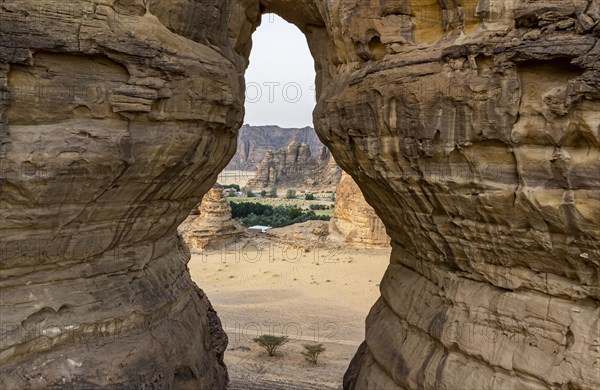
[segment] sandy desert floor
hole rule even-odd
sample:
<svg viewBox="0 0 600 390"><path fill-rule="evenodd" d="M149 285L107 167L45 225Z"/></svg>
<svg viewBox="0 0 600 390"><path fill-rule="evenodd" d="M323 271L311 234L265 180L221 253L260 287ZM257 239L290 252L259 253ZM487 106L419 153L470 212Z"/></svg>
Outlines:
<svg viewBox="0 0 600 390"><path fill-rule="evenodd" d="M370 308L379 296L378 284L389 262L390 250L386 248L377 249L310 244L300 248L290 246L279 240L260 235L231 246L226 249L193 253L189 266L192 277L208 295L220 318L229 337L229 346L225 356L231 381L230 389L340 389L343 375L357 348L364 338L364 320ZM273 358L251 340L261 334L287 335L291 341L282 347ZM322 342L327 349L321 356L317 365L307 362L301 354L302 343Z"/></svg>

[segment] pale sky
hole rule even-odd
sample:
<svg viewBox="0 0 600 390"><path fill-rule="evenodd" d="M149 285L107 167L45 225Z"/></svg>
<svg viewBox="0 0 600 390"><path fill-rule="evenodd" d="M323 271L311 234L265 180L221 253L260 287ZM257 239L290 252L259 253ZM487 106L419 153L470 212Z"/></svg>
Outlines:
<svg viewBox="0 0 600 390"><path fill-rule="evenodd" d="M246 114L244 123L254 125L278 125L282 127L299 128L312 125L312 114L315 104L315 91L314 82L315 78L314 63L304 36L296 27L277 16L272 14L263 15L262 24L253 35L253 47L250 58L250 65L246 73Z"/></svg>

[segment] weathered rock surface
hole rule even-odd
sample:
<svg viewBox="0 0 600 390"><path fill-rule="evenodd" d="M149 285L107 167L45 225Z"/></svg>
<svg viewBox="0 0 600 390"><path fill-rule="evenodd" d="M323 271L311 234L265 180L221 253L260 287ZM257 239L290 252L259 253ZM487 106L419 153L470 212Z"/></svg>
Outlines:
<svg viewBox="0 0 600 390"><path fill-rule="evenodd" d="M255 171L269 150L276 151L282 148L286 148L290 143L295 141L301 143L307 144L313 156L316 156L324 145L320 142L313 127L307 127L298 129L292 128L282 128L278 126L257 126L243 125L238 132L238 140L236 153L225 169L227 170L250 171Z"/></svg>
<svg viewBox="0 0 600 390"><path fill-rule="evenodd" d="M222 359L228 340L206 296L192 283L186 264L190 256L176 229L234 154L236 130L242 123L243 88L238 78L245 60L230 47L225 3L215 2L112 0L87 1L9 0L0 4L0 389L55 388L178 388L213 389L226 387L227 372ZM193 28L186 27L187 17L194 17Z"/></svg>
<svg viewBox="0 0 600 390"><path fill-rule="evenodd" d="M340 234L345 242L365 246L390 246L390 239L386 232L385 227L373 208L365 200L358 186L349 174L343 173L341 180L336 189L335 208L330 223L330 230L331 232Z"/></svg>
<svg viewBox="0 0 600 390"><path fill-rule="evenodd" d="M204 196L199 208L199 215L191 215L180 225L178 229L184 240L190 248L201 249L211 249L218 248L236 241L245 235L246 231L243 225L232 219L232 212L227 200L223 193L223 189L221 185L216 185Z"/></svg>
<svg viewBox="0 0 600 390"><path fill-rule="evenodd" d="M353 177L386 226L394 247L390 266L381 286L382 295L367 319L366 340L346 377L346 388L569 388L594 389L600 387L600 285L600 130L600 21L598 0L382 0L378 1L320 0L100 0L73 2L47 0L4 0L0 5L1 265L0 386L6 389L49 386L165 387L187 381L197 388L222 388L227 378L220 359L224 344L215 314L191 283L176 228L235 153L235 131L242 121L243 79L253 31L261 12L276 12L305 32L317 69L316 131L340 164Z"/></svg>
<svg viewBox="0 0 600 390"><path fill-rule="evenodd" d="M266 152L264 158L259 165L255 176L247 182L247 186L254 189L261 189L277 187L282 188L319 189L334 189L341 177L342 171L326 147L322 146L316 159L312 155L310 148L307 144L293 141L286 148L282 148L274 152L270 150Z"/></svg>

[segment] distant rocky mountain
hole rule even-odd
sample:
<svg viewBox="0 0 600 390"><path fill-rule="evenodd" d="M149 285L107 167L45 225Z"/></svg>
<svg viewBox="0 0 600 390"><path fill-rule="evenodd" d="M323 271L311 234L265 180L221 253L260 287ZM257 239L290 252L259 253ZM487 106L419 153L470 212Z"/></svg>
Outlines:
<svg viewBox="0 0 600 390"><path fill-rule="evenodd" d="M278 126L256 126L244 125L239 131L237 153L225 169L228 170L242 170L251 171L256 170L261 161L264 159L267 151L276 151L282 148L286 148L291 142L296 142L307 145L312 155L317 156L324 145L320 142L313 127L295 128L282 128Z"/></svg>
<svg viewBox="0 0 600 390"><path fill-rule="evenodd" d="M305 143L292 141L285 148L281 148L275 151L269 150L265 153L264 158L258 166L255 177L248 182L248 187L255 189L264 189L273 187L286 188L294 187L307 189L334 190L341 178L342 170L336 163L326 146L321 146L317 158L313 157L310 147Z"/></svg>

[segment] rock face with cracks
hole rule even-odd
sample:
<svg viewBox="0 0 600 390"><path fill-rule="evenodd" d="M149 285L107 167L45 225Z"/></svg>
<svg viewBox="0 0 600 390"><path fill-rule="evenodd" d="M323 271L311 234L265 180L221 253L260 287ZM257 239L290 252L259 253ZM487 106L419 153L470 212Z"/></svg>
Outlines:
<svg viewBox="0 0 600 390"><path fill-rule="evenodd" d="M381 285L381 296L366 320L366 339L345 376L346 389L395 388L598 388L600 384L600 274L600 133L600 4L598 0L390 0L368 1L344 0L97 0L70 2L47 0L4 0L0 6L1 295L0 385L4 388L93 385L158 387L185 384L199 388L223 388L227 380L221 357L226 343L214 310L190 280L185 263L190 256L177 238L176 228L234 154L236 133L243 116L243 76L251 46L251 35L263 12L275 12L298 27L306 36L317 69L316 131L342 168L352 176L387 228L393 247L391 263Z"/></svg>

